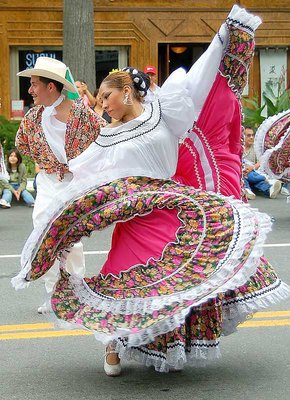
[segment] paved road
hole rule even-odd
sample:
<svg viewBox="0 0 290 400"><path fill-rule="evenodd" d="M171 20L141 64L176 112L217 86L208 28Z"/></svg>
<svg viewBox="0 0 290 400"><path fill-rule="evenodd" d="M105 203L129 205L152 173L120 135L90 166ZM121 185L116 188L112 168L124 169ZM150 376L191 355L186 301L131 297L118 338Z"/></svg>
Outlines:
<svg viewBox="0 0 290 400"><path fill-rule="evenodd" d="M102 368L103 347L95 341L93 337L81 331L69 336L70 332L54 330L51 323L47 318L36 313L36 308L43 300L44 287L38 281L27 290L16 292L10 287L10 279L18 270L21 248L31 229L31 209L16 205L10 210L0 210L0 288L1 292L0 325L0 400L57 400L98 399L119 400L164 399L235 400L290 400L290 299L261 313L238 330L237 334L224 338L221 346L223 357L205 369L193 369L188 367L181 373L160 374L135 363L125 363L122 376L118 378L109 378L104 375ZM265 249L265 254L275 266L281 277L290 285L290 205L287 206L285 197L280 196L275 201L259 198L252 202L253 206L267 212L276 219ZM105 258L105 254L92 254L92 252L109 250L110 232L103 232L85 241L86 259L88 272L92 273L100 267Z"/></svg>

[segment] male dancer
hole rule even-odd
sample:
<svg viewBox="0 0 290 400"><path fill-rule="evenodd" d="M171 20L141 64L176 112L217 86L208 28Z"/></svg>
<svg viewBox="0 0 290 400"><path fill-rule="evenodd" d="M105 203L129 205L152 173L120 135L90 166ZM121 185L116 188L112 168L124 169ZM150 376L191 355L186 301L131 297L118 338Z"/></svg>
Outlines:
<svg viewBox="0 0 290 400"><path fill-rule="evenodd" d="M89 108L85 106L81 100L70 101L62 93L63 88L71 93L77 91L74 85L66 78L68 69L64 63L55 59L47 57L38 57L34 68L21 71L16 75L24 77L30 77L30 87L28 91L33 98L35 106L27 112L22 121L16 136L16 145L21 153L31 157L39 167L40 171L37 176L37 194L33 214L33 223L35 228L40 225L43 217L49 209L50 201L57 201L58 193L67 187L72 178L68 165L68 161L74 158L84 151L98 136L100 125L99 116ZM81 243L77 243L72 249L68 256L68 271L83 276L85 267L84 263L83 248ZM53 267L44 278L47 292L51 292L58 276L58 262ZM50 305L46 302L38 308L38 313L46 313L50 310Z"/></svg>

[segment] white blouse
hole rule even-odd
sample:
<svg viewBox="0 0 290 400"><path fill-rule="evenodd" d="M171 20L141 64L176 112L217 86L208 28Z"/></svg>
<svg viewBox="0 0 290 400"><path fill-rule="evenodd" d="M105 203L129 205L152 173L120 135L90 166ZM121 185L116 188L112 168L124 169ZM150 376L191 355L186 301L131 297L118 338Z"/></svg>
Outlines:
<svg viewBox="0 0 290 400"><path fill-rule="evenodd" d="M202 56L192 67L187 74L182 68L174 71L162 86L158 94L158 99L151 103L144 105L144 112L135 119L113 128L102 128L96 141L89 146L81 155L69 161L69 168L74 176L72 183L82 187L87 188L129 176L144 176L153 178L166 179L172 177L176 171L179 139L192 127L199 114L216 76L223 53L223 46L217 35L206 52ZM224 34L229 35L225 30Z"/></svg>

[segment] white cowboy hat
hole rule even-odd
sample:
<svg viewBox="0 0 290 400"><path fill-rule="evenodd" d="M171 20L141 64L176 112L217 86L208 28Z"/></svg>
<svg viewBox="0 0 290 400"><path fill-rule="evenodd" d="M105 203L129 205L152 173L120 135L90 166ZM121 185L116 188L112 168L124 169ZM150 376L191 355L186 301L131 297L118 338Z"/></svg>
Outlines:
<svg viewBox="0 0 290 400"><path fill-rule="evenodd" d="M70 82L66 78L66 74L68 69L66 65L62 62L53 58L41 56L37 58L34 68L27 69L18 73L17 72L17 76L28 77L34 76L38 76L48 78L59 82L63 84L65 89L70 92L76 93L77 91L76 87Z"/></svg>

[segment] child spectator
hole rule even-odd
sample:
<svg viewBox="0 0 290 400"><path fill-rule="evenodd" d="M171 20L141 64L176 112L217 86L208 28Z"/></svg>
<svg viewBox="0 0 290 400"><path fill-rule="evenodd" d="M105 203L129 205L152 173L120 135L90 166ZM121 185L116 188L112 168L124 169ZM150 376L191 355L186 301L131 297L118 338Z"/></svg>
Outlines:
<svg viewBox="0 0 290 400"><path fill-rule="evenodd" d="M22 162L22 157L17 149L13 149L8 152L7 157L7 171L9 175L9 182L3 182L3 190L2 197L0 200L0 206L3 208L10 208L13 195L14 195L18 202L21 197L28 206L33 207L34 205L34 199L32 195L26 190L27 182L27 174L25 165Z"/></svg>

